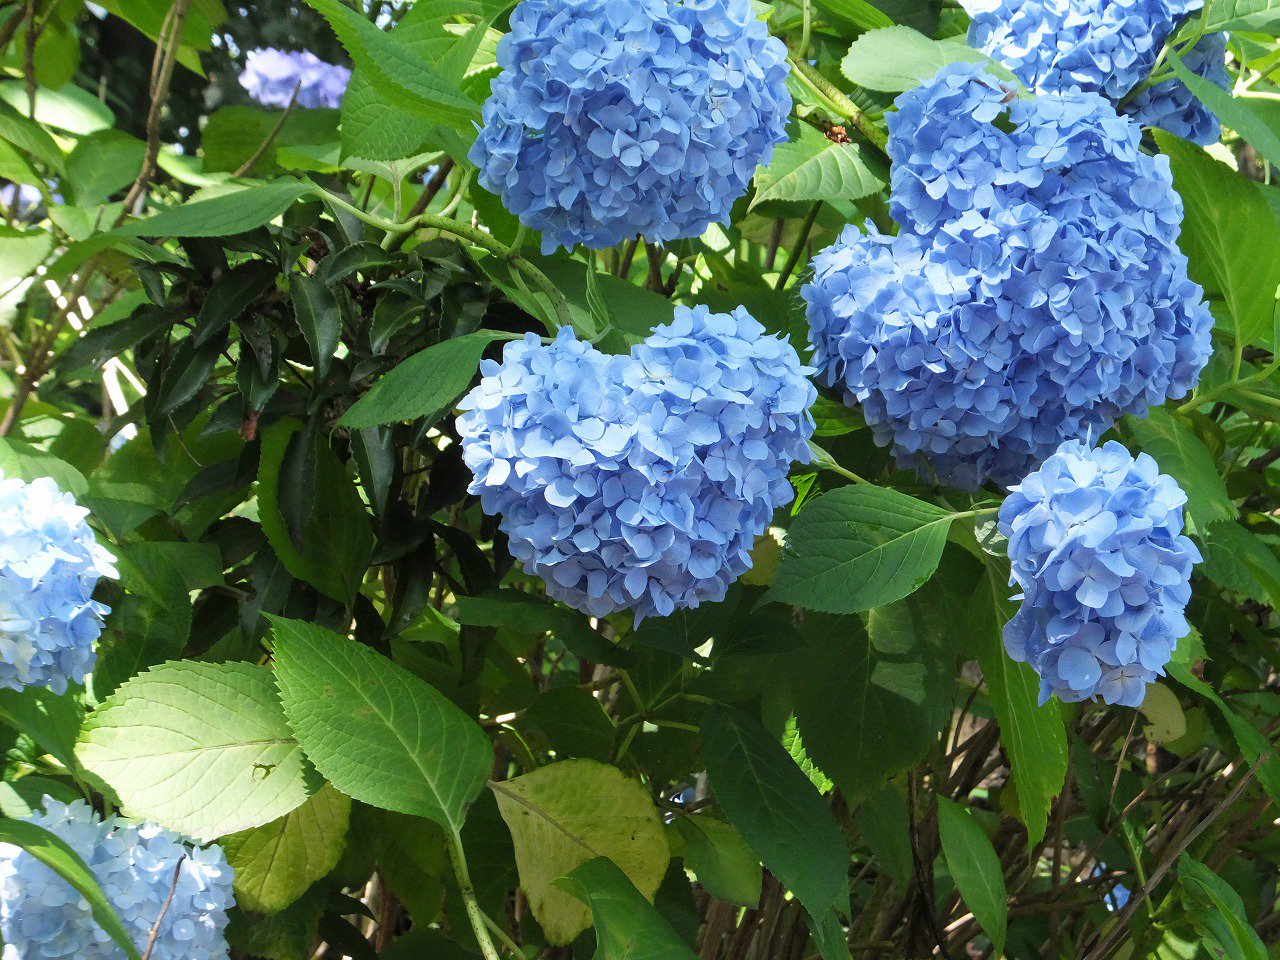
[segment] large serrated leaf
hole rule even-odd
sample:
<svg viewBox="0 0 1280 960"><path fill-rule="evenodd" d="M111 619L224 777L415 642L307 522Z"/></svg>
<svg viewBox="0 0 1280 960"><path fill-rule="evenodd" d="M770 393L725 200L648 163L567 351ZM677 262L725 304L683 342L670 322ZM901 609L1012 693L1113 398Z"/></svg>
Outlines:
<svg viewBox="0 0 1280 960"><path fill-rule="evenodd" d="M756 176L756 192L752 206L768 201L808 201L855 200L869 195L881 189L887 181L887 172L879 161L867 155L859 145L851 143L841 144L833 142L807 125L803 125L798 139L779 146L768 166L760 169Z"/></svg>
<svg viewBox="0 0 1280 960"><path fill-rule="evenodd" d="M429 684L361 644L306 622L272 618L277 682L288 721L313 764L333 785L350 797L384 809L428 818L455 834L463 825L467 809L484 785L493 763L493 749L479 725Z"/></svg>
<svg viewBox="0 0 1280 960"><path fill-rule="evenodd" d="M1133 421L1132 429L1143 450L1155 459L1162 473L1173 477L1188 496L1187 511L1200 529L1216 522L1235 520L1237 513L1211 453L1201 440L1180 420L1164 408L1153 408L1146 419Z"/></svg>
<svg viewBox="0 0 1280 960"><path fill-rule="evenodd" d="M511 830L522 888L549 942L560 946L570 943L590 924L591 914L583 905L555 884L557 880L593 858L604 856L615 863L646 899L652 900L666 871L669 858L668 845L660 817L645 787L608 765L582 758L553 764L517 778L492 785L502 815Z"/></svg>
<svg viewBox="0 0 1280 960"><path fill-rule="evenodd" d="M268 823L285 815L307 799L309 774L303 754L287 724L268 668L240 662L213 664L179 661L158 666L126 682L87 718L76 753L83 767L114 791L127 815L150 820L197 839L208 840Z"/></svg>

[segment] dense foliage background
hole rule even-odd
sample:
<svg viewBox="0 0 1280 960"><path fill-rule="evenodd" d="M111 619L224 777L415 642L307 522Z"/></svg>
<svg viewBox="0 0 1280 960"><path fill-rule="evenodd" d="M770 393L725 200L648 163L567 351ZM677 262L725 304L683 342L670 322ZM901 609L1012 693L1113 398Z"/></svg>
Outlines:
<svg viewBox="0 0 1280 960"><path fill-rule="evenodd" d="M473 495L452 408L507 340L569 326L610 353L624 353L683 305L746 310L809 358L803 286L813 257L852 223L892 232L884 115L894 100L952 61L974 60L963 9L926 0L779 0L754 6L797 63L786 83L796 103L786 136L730 219L699 238L550 253L478 181L469 154L511 9L502 0L420 0L416 5L159 0L25 0L0 7L0 176L9 182L0 232L0 469L13 478L51 477L82 504L119 570L96 593L111 608L85 688L0 690L0 838L36 851L85 889L107 934L120 935L83 865L21 822L46 802L78 799L222 848L236 878L227 940L236 959L585 957L786 960L943 957L1279 957L1280 651L1280 391L1275 294L1280 282L1279 4L1271 0L1209 0L1170 41L1169 65L1224 124L1222 141L1203 148L1160 132L1145 147L1168 156L1185 211L1179 243L1214 315L1213 356L1191 396L1119 421L1106 437L1151 455L1188 495L1187 530L1200 550L1186 636L1139 708L1039 700L1036 673L1006 656L1000 633L1017 606L994 513L1004 489L955 490L897 469L856 410L825 388L813 406L815 459L791 472L796 497L755 545L752 567L720 602L635 623L626 611L597 619L550 601ZM238 79L251 49L305 50L354 72L340 107L256 104ZM1228 31L1229 92L1186 73L1175 50L1207 31Z"/></svg>

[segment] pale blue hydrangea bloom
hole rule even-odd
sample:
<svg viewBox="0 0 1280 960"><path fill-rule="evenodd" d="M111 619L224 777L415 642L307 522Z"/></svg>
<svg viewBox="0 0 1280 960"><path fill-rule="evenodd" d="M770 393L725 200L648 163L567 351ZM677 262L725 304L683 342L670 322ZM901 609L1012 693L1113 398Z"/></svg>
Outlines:
<svg viewBox="0 0 1280 960"><path fill-rule="evenodd" d="M46 797L44 811L29 818L67 842L86 863L141 953L146 948L153 925L164 911L150 960L226 960L228 953L224 934L227 909L233 905L232 872L219 846L197 847L152 824L134 825L113 816L103 821L83 799L66 805ZM125 960L123 952L93 919L87 903L72 887L36 859L15 846L0 844L0 933L5 944L2 960ZM172 888L175 892L167 910L163 908Z"/></svg>
<svg viewBox="0 0 1280 960"><path fill-rule="evenodd" d="M1041 704L1054 694L1068 703L1094 698L1135 707L1143 701L1146 685L1162 674L1178 641L1190 631L1184 612L1191 595L1190 579L1193 565L1202 559L1196 547L1183 533L1184 492L1146 453L1135 458L1119 443L1109 442L1100 448L1071 439L1012 491L999 510L999 530L1007 537L1013 584L1022 588L1020 609L1004 629L1004 643L1011 658L1031 665L1041 677Z"/></svg>
<svg viewBox="0 0 1280 960"><path fill-rule="evenodd" d="M38 187L28 184L18 184L11 182L4 182L0 187L0 203L9 214L16 219L22 219L26 214L39 207L43 202L44 198L42 193Z"/></svg>
<svg viewBox="0 0 1280 960"><path fill-rule="evenodd" d="M889 118L893 213L903 230L896 238L849 228L834 245L815 257L813 281L804 287L814 359L823 380L860 405L879 443L892 446L901 464L970 490L990 478L1003 485L1016 482L1067 438L1102 434L1121 413L1144 414L1147 406L1189 393L1210 354L1211 316L1176 244L1183 212L1164 158L1141 153L1139 129L1094 94L1044 95L1033 100L1014 98L976 64L953 64L924 86L902 96Z"/></svg>
<svg viewBox="0 0 1280 960"><path fill-rule="evenodd" d="M1186 15L1201 8L1203 0L969 0L965 5L972 16L968 43L1005 65L1033 92L1065 92L1072 89L1098 93L1117 103L1149 76L1165 44ZM1216 120L1179 81L1169 81L1136 96L1139 103L1123 105L1124 112L1135 114L1143 126L1157 126L1201 144L1216 142L1221 130ZM1188 68L1224 88L1229 84L1225 69L1225 33L1203 39L1185 58Z"/></svg>
<svg viewBox="0 0 1280 960"><path fill-rule="evenodd" d="M793 461L808 462L813 423L808 410L817 395L793 346L770 334L741 307L729 315L677 306L672 323L659 327L629 355L605 355L564 328L550 346L533 335L507 345L502 362L485 361L482 382L462 401L458 428L474 479L470 487L489 514L499 514L513 554L528 572L544 578L550 596L596 617L631 608L639 619L722 599L729 585L750 567L753 543L793 494L786 475Z"/></svg>
<svg viewBox="0 0 1280 960"><path fill-rule="evenodd" d="M287 107L297 90L296 105L305 108L336 108L340 106L351 76L351 69L322 61L309 51L284 51L273 48L250 50L238 81L252 99L266 106Z"/></svg>
<svg viewBox="0 0 1280 960"><path fill-rule="evenodd" d="M47 477L29 483L0 475L0 688L19 690L29 686L47 687L61 695L70 683L81 683L95 661L92 644L98 638L108 608L91 598L99 577L117 577L113 556L100 546L85 520L89 512Z"/></svg>
<svg viewBox="0 0 1280 960"><path fill-rule="evenodd" d="M1221 122L1191 92L1181 80L1171 79L1140 91L1122 105L1122 111L1142 126L1162 129L1191 142L1206 146L1218 142L1221 136ZM1227 40L1226 33L1213 33L1203 37L1183 57L1183 63L1191 71L1225 90L1230 88L1231 82L1225 63Z"/></svg>
<svg viewBox="0 0 1280 960"><path fill-rule="evenodd" d="M483 109L484 125L469 157L480 169L479 182L529 227L542 232L543 253L580 243L599 250L639 235L656 243L700 236L711 223L726 223L733 203L745 192L757 166L769 162L775 145L786 141L785 125L793 102L786 88L787 50L756 17L750 0L523 0L511 15L511 30L498 44L501 72Z"/></svg>

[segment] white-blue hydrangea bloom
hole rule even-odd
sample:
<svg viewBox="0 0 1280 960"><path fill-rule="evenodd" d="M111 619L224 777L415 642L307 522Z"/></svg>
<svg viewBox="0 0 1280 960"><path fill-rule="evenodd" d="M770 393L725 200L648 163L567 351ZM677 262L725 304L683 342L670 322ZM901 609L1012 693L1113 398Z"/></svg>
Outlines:
<svg viewBox="0 0 1280 960"><path fill-rule="evenodd" d="M489 514L499 514L513 554L528 572L544 578L550 596L596 617L631 608L639 619L722 599L729 585L750 567L753 543L793 494L787 476L792 461L809 462L808 440L815 426L808 411L817 395L793 346L770 334L741 307L729 315L677 306L672 323L659 327L629 355L604 355L565 328L549 346L533 335L506 345L502 362L485 361L482 382L462 401L458 428L474 479L470 487Z"/></svg>
<svg viewBox="0 0 1280 960"><path fill-rule="evenodd" d="M93 642L98 638L108 608L91 598L99 577L115 577L114 557L100 546L86 522L88 512L47 477L29 483L0 475L0 688L19 690L29 686L47 687L60 695L70 683L81 683L94 664Z"/></svg>
<svg viewBox="0 0 1280 960"><path fill-rule="evenodd" d="M1065 92L1072 89L1096 92L1117 103L1149 76L1167 40L1188 14L1201 8L1203 0L969 0L965 4L972 18L968 36L970 44L1008 67L1033 92ZM1157 126L1201 144L1216 142L1221 130L1215 119L1179 81L1171 81L1137 95L1142 104L1127 104L1121 109L1137 115L1143 126ZM1226 88L1224 33L1203 39L1184 59L1189 69Z"/></svg>
<svg viewBox="0 0 1280 960"><path fill-rule="evenodd" d="M322 61L309 51L284 51L273 48L251 50L247 55L244 69L238 81L252 99L266 106L285 107L294 99L295 89L297 106L308 108L336 108L340 106L351 76L351 69Z"/></svg>
<svg viewBox="0 0 1280 960"><path fill-rule="evenodd" d="M999 511L999 530L1007 537L1013 584L1022 587L1021 607L1004 630L1004 644L1012 659L1032 665L1041 678L1040 699L1043 704L1053 693L1068 703L1093 698L1136 707L1143 701L1146 685L1162 674L1177 643L1190 631L1184 611L1191 594L1190 579L1193 565L1202 559L1196 547L1182 532L1185 495L1174 480L1160 473L1155 460L1143 453L1135 459L1121 444L1112 441L1100 448L1075 440L1066 442L1045 463L1012 490Z"/></svg>
<svg viewBox="0 0 1280 960"><path fill-rule="evenodd" d="M1218 142L1221 136L1221 122L1191 92L1181 80L1171 79L1142 90L1123 103L1121 109L1143 127L1159 128L1194 143L1208 145ZM1231 84L1225 61L1227 38L1225 33L1213 33L1203 37L1183 57L1183 64L1191 71L1223 89L1229 89Z"/></svg>
<svg viewBox="0 0 1280 960"><path fill-rule="evenodd" d="M788 71L786 47L757 19L750 0L523 0L511 14L511 30L498 44L498 60L502 70L483 109L484 125L469 157L480 169L479 182L529 227L542 232L543 253L580 243L598 250L639 235L656 243L701 235L710 223L726 223L733 203L744 194L758 164L769 162L775 145L786 140L785 124L793 102L784 84Z"/></svg>
<svg viewBox="0 0 1280 960"><path fill-rule="evenodd" d="M1005 486L1018 480L1067 438L1102 434L1121 413L1145 414L1146 407L1188 394L1209 357L1212 318L1176 244L1183 212L1166 160L1140 151L1140 130L1094 94L1043 95L1033 100L1015 98L977 64L953 64L915 91L902 95L889 119L892 172L891 210L903 229L896 238L850 228L814 261L814 280L804 288L815 362L823 380L860 405L879 443L891 444L898 461L955 486L973 489L989 478Z"/></svg>
<svg viewBox="0 0 1280 960"><path fill-rule="evenodd" d="M226 960L228 953L224 932L227 922L226 912L233 904L232 871L218 846L197 847L152 824L136 826L112 816L103 821L82 799L68 805L46 798L44 811L29 818L67 842L86 863L140 952L146 949L152 927L164 911L150 960ZM124 960L124 953L93 919L88 903L65 880L18 847L0 843L0 933L5 944L2 960ZM166 911L163 907L173 889L173 898Z"/></svg>

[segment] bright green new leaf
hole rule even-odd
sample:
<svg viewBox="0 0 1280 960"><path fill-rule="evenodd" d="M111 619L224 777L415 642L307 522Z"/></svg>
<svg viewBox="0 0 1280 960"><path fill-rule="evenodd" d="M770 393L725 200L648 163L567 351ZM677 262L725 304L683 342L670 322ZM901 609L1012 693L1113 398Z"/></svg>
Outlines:
<svg viewBox="0 0 1280 960"><path fill-rule="evenodd" d="M557 886L588 906L594 923L597 945L593 960L695 960L696 956L688 944L684 943L668 922L635 887L624 872L606 857L597 857L586 861L557 882Z"/></svg>
<svg viewBox="0 0 1280 960"><path fill-rule="evenodd" d="M242 662L215 664L180 661L157 666L127 681L87 717L76 754L84 768L116 793L127 816L151 820L196 839L210 840L277 820L303 803L312 792L312 777L277 699L270 669Z"/></svg>
<svg viewBox="0 0 1280 960"><path fill-rule="evenodd" d="M907 26L890 26L866 32L854 42L841 64L842 73L853 83L869 90L896 93L912 89L934 76L942 67L954 62L980 62L988 60L985 55L958 40L934 40Z"/></svg>
<svg viewBox="0 0 1280 960"><path fill-rule="evenodd" d="M1226 31L1242 31L1268 33L1274 35L1280 28L1280 2L1276 0L1208 0L1204 17L1205 32Z"/></svg>
<svg viewBox="0 0 1280 960"><path fill-rule="evenodd" d="M43 229L13 227L0 224L0 283L7 287L14 281L26 277L42 264L53 248L53 236Z"/></svg>
<svg viewBox="0 0 1280 960"><path fill-rule="evenodd" d="M937 798L940 841L949 871L965 903L993 943L995 956L1001 956L1007 931L1008 910L1007 893L1001 863L991 842L966 809L943 795Z"/></svg>
<svg viewBox="0 0 1280 960"><path fill-rule="evenodd" d="M866 30L888 27L893 25L892 19L880 10L865 0L817 0L817 6L845 19Z"/></svg>
<svg viewBox="0 0 1280 960"><path fill-rule="evenodd" d="M234 874L234 888L238 905L252 911L269 914L278 913L299 899L312 884L326 875L336 866L345 848L351 801L331 785L325 784L304 803L279 820L223 838L220 843Z"/></svg>
<svg viewBox="0 0 1280 960"><path fill-rule="evenodd" d="M124 952L129 960L139 960L139 953L126 928L102 891L88 867L74 849L53 833L36 824L18 820L0 819L0 843L16 845L56 873L76 890L88 904L94 920Z"/></svg>
<svg viewBox="0 0 1280 960"><path fill-rule="evenodd" d="M493 765L493 749L480 726L429 684L365 646L304 621L272 618L277 682L288 720L312 763L333 785L350 797L384 809L429 818L453 833L461 829L468 808L482 789Z"/></svg>
<svg viewBox="0 0 1280 960"><path fill-rule="evenodd" d="M511 780L491 784L503 817L511 830L521 885L529 899L530 906L550 944L567 945L590 924L590 912L555 882L592 858L608 857L647 900L653 900L669 862L669 849L662 822L647 789L614 767L583 758L555 763Z"/></svg>
<svg viewBox="0 0 1280 960"><path fill-rule="evenodd" d="M66 161L66 173L79 205L89 207L104 202L108 197L132 183L142 168L146 150L146 143L117 129L106 129L81 139Z"/></svg>
<svg viewBox="0 0 1280 960"><path fill-rule="evenodd" d="M952 513L891 489L861 484L841 487L810 502L793 522L772 589L766 598L825 613L857 613L901 599L921 587L937 567L952 519Z"/></svg>
<svg viewBox="0 0 1280 960"><path fill-rule="evenodd" d="M108 107L87 91L70 84L56 90L40 87L36 93L35 120L39 123L76 136L84 136L110 127L114 121L114 116ZM21 80L7 80L0 83L0 99L26 117L29 107L28 91Z"/></svg>

